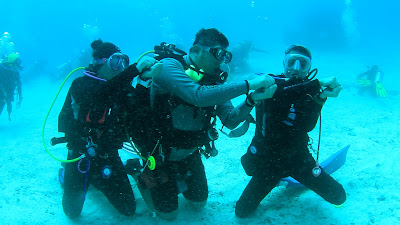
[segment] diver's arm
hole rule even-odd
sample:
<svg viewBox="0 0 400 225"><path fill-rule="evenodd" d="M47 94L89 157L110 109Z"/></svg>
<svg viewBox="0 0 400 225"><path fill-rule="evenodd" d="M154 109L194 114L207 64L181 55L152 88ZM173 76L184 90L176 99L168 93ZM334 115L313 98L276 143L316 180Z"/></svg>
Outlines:
<svg viewBox="0 0 400 225"><path fill-rule="evenodd" d="M131 65L117 75L112 78L111 79L101 83L96 90L93 96L93 102L101 108L103 108L110 104L110 96L114 96L118 99L125 99L125 95L133 88L131 85L132 79L140 74L135 64L131 64Z"/></svg>
<svg viewBox="0 0 400 225"><path fill-rule="evenodd" d="M169 92L179 97L188 103L200 107L207 107L222 104L236 97L248 93L248 88L245 81L208 86L198 84L185 74L184 69L181 63L174 59L167 58L162 60L163 66L162 70L159 76L153 78L153 85L161 94Z"/></svg>
<svg viewBox="0 0 400 225"><path fill-rule="evenodd" d="M220 106L220 104L217 108L217 112L220 112L219 118L220 117L223 124L230 129L234 128L249 117L250 112L252 111L253 107L260 104L262 100L271 98L274 94L277 88L276 83L268 88L261 88L247 95L246 99L241 104L234 108L230 102L229 103L230 107L224 107L224 105Z"/></svg>
<svg viewBox="0 0 400 225"><path fill-rule="evenodd" d="M322 108L328 97L332 97L334 98L338 96L342 89L342 86L338 83L336 84L339 85L333 88L326 88L321 92L313 96L314 101L309 102L306 106L308 105L308 107L307 111L311 111L310 112L309 114L305 113L306 121L310 121L310 123L307 127L308 132L312 130L315 126L317 122Z"/></svg>
<svg viewBox="0 0 400 225"><path fill-rule="evenodd" d="M317 124L322 108L322 106L314 103L309 109L312 109L310 110L304 114L305 116L301 121L297 121L297 123L295 126L299 127L300 126L307 132L309 132L313 130Z"/></svg>
<svg viewBox="0 0 400 225"><path fill-rule="evenodd" d="M138 76L140 73L136 66L138 64L134 63L136 64L132 64L120 73L111 79L106 82L104 82L102 86L99 90L102 93L109 93L116 92L120 91L120 90L130 86L132 81L134 77Z"/></svg>
<svg viewBox="0 0 400 225"><path fill-rule="evenodd" d="M364 72L358 75L357 78L358 79L365 77L367 77L367 76L369 72L370 71L365 71L367 72Z"/></svg>
<svg viewBox="0 0 400 225"><path fill-rule="evenodd" d="M147 80L154 76L158 75L161 68L162 68L162 64L158 63L155 59L148 57L144 57L137 63L132 64L125 69L116 76L104 83L101 87L99 92L107 94L112 93L117 93L117 95L121 95L125 93L131 89L132 81L135 77L139 76L142 80Z"/></svg>
<svg viewBox="0 0 400 225"><path fill-rule="evenodd" d="M296 121L300 124L296 124L299 125L303 126L307 133L308 132L312 131L315 127L318 121L323 105L324 104L321 104L316 101L309 101L304 103L304 108L300 109L305 111L299 113L302 115L300 121Z"/></svg>
<svg viewBox="0 0 400 225"><path fill-rule="evenodd" d="M250 145L257 146L262 146L264 142L266 132L272 132L269 130L266 131L267 127L265 123L266 122L264 118L265 118L267 114L266 110L271 108L269 102L272 100L265 100L260 104L255 107L255 111L256 119L255 117L256 122L256 126L254 134L254 137L253 137ZM259 149L260 151L263 149Z"/></svg>
<svg viewBox="0 0 400 225"><path fill-rule="evenodd" d="M23 99L22 94L22 89L20 75L18 72L17 77L16 83L18 96L19 101L21 101Z"/></svg>
<svg viewBox="0 0 400 225"><path fill-rule="evenodd" d="M221 121L223 125L229 129L233 129L237 127L240 123L247 119L249 115L253 108L254 107L249 105L245 102L241 103L237 107L233 107L231 101L228 101L222 104L218 105L217 106L217 114Z"/></svg>

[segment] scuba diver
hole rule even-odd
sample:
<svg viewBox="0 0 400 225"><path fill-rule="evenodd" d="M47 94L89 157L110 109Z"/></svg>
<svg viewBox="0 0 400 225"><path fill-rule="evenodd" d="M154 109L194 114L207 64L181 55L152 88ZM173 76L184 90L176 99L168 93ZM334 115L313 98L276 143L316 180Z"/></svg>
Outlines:
<svg viewBox="0 0 400 225"><path fill-rule="evenodd" d="M201 158L201 154L209 157L218 154L214 144L218 137L218 132L215 127L217 115L221 120L222 124L228 128L233 129L246 119L253 108L255 101L271 97L276 88L272 77L262 75L250 80L243 80L236 82L225 82L228 74L220 69L221 64L231 62L232 54L226 50L229 44L227 38L215 28L201 29L196 35L195 40L188 54L182 53L179 57L173 54L169 56L160 58L163 68L160 74L152 79L150 94L153 117L154 137L151 147L142 148L141 154L154 156L157 166L152 170L146 167L138 179L138 186L146 202L159 218L170 220L176 219L178 211L178 196L181 192L194 209L200 209L206 204L208 196L208 186L204 166ZM244 94L248 94L246 100L234 108L230 100ZM257 90L250 95L249 90Z"/></svg>
<svg viewBox="0 0 400 225"><path fill-rule="evenodd" d="M284 74L275 77L277 89L272 98L260 101L256 107L256 132L246 153L241 157L241 162L246 174L252 177L236 204L235 212L236 216L241 218L246 217L256 210L259 204L278 183L283 178L290 176L316 193L329 202L335 205L342 205L346 199L346 193L342 186L327 173L324 169L319 166L317 153L317 160L314 159L308 148L310 139L308 133L315 127L327 97L337 97L342 88L335 78L319 79L312 79L316 76L317 70L311 70L311 53L307 48L297 45L293 45L286 51L283 63L284 69Z"/></svg>
<svg viewBox="0 0 400 225"><path fill-rule="evenodd" d="M132 98L129 80L147 70L154 64L155 60L145 59L129 66L129 59L127 55L121 53L120 48L109 42L104 42L100 39L91 43L93 60L84 73L86 76L80 77L74 80L69 90L62 109L60 113L58 126L59 132L65 133L68 151L68 160L75 159L81 157L79 161L65 163L65 171L62 167L59 172L64 190L62 202L64 212L70 218L75 218L79 216L82 210L88 188L91 183L104 194L112 205L122 214L126 216L134 215L136 208L135 198L124 166L119 156L118 152L126 138L124 130L124 113L131 105L126 106L120 102L128 101ZM112 92L107 88L113 88Z"/></svg>
<svg viewBox="0 0 400 225"><path fill-rule="evenodd" d="M19 70L22 70L21 61L17 53L11 53L0 62L0 115L1 115L5 105L7 105L8 116L8 120L11 121L12 105L13 100L14 102L14 94L16 88L17 93L18 101L16 107L19 108L23 99L22 94L21 82Z"/></svg>
<svg viewBox="0 0 400 225"><path fill-rule="evenodd" d="M232 49L232 56L233 54L232 60L229 64L229 72L233 74L233 73L238 74L245 74L251 72L251 68L249 65L248 58L249 60L250 53L254 52L263 53L268 53L268 52L262 49L256 48L254 46L254 42L250 40L244 40L236 44Z"/></svg>
<svg viewBox="0 0 400 225"><path fill-rule="evenodd" d="M11 36L9 32L4 32L1 38L0 39L0 57L4 57L11 54L15 52L15 46L13 42Z"/></svg>
<svg viewBox="0 0 400 225"><path fill-rule="evenodd" d="M375 96L375 94L380 97L387 97L387 93L385 89L382 84L384 75L383 71L376 65L373 65L372 67L365 72L362 73L357 76L358 83L361 84L360 94L367 92Z"/></svg>

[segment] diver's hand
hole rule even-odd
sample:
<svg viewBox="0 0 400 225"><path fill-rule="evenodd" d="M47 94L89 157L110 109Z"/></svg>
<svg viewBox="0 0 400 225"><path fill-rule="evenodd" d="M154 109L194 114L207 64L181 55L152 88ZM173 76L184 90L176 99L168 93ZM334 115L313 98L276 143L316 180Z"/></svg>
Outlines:
<svg viewBox="0 0 400 225"><path fill-rule="evenodd" d="M161 73L163 66L162 62L158 62L156 63L150 67L150 69L144 71L140 76L140 78L146 80L154 77L159 75Z"/></svg>
<svg viewBox="0 0 400 225"><path fill-rule="evenodd" d="M146 56L145 56L141 58L137 64L136 67L141 74L143 71L143 70L151 68L157 61L156 59Z"/></svg>
<svg viewBox="0 0 400 225"><path fill-rule="evenodd" d="M338 86L334 88L329 88L323 89L325 90L321 93L320 94L320 98L322 99L326 99L328 97L334 97L332 98L338 97L338 96L342 89L342 86Z"/></svg>
<svg viewBox="0 0 400 225"><path fill-rule="evenodd" d="M275 80L270 76L266 75L261 75L249 80L248 79L249 89L252 90L256 90L261 88L265 88L266 89L270 87L275 84Z"/></svg>
<svg viewBox="0 0 400 225"><path fill-rule="evenodd" d="M332 77L328 78L318 79L321 86L321 87L325 87L329 88L334 89L340 86L341 86L337 80L336 77Z"/></svg>
<svg viewBox="0 0 400 225"><path fill-rule="evenodd" d="M272 98L277 88L277 86L278 85L274 84L268 88L262 88L258 89L252 93L251 92L251 96L252 100L257 101L265 99Z"/></svg>

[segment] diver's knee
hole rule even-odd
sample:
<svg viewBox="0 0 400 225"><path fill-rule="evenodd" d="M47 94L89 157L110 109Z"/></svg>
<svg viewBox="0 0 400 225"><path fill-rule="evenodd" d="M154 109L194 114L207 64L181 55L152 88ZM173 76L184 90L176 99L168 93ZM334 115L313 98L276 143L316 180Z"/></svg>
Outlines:
<svg viewBox="0 0 400 225"><path fill-rule="evenodd" d="M64 192L62 200L62 205L64 213L71 219L75 219L75 218L79 217L82 211L84 202L83 197L84 199L83 193L78 192L68 191L68 189L64 189Z"/></svg>
<svg viewBox="0 0 400 225"><path fill-rule="evenodd" d="M207 198L206 200L199 202L188 200L190 208L193 208L191 209L198 211L196 210L200 210L204 208L207 202Z"/></svg>
<svg viewBox="0 0 400 225"><path fill-rule="evenodd" d="M255 205L245 204L241 201L240 200L236 202L235 211L235 213L236 217L241 218L245 218L249 216L254 212L258 205Z"/></svg>
<svg viewBox="0 0 400 225"><path fill-rule="evenodd" d="M76 219L80 216L81 212L81 209L77 208L73 208L69 206L63 205L63 210L66 216L70 219Z"/></svg>
<svg viewBox="0 0 400 225"><path fill-rule="evenodd" d="M156 214L159 218L170 221L175 220L178 214L178 209L175 210L167 213L156 211Z"/></svg>
<svg viewBox="0 0 400 225"><path fill-rule="evenodd" d="M333 204L337 206L342 206L340 205L344 204L347 198L346 194L343 190L343 193L342 193L336 197L332 203Z"/></svg>
<svg viewBox="0 0 400 225"><path fill-rule="evenodd" d="M340 206L345 202L347 197L344 189L341 185L340 188L341 189L336 190L327 200L327 201L336 206Z"/></svg>
<svg viewBox="0 0 400 225"><path fill-rule="evenodd" d="M135 215L136 207L136 205L131 205L130 207L122 208L123 209L118 209L119 212L123 215L128 217L133 216Z"/></svg>

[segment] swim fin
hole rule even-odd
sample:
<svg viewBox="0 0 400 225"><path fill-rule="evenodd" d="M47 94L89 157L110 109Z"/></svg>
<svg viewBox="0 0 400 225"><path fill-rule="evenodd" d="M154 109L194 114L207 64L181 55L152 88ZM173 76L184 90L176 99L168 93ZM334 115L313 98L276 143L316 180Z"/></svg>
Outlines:
<svg viewBox="0 0 400 225"><path fill-rule="evenodd" d="M350 146L351 145L348 145L331 156L320 164L320 165L328 174L332 174L333 173L341 167L345 163L346 159L347 152ZM291 177L289 177L281 179L280 183L281 183L288 188L291 187L304 187L304 185L298 182L298 181Z"/></svg>
<svg viewBox="0 0 400 225"><path fill-rule="evenodd" d="M386 90L380 82L377 82L376 85L376 92L379 97L387 97L387 93Z"/></svg>

